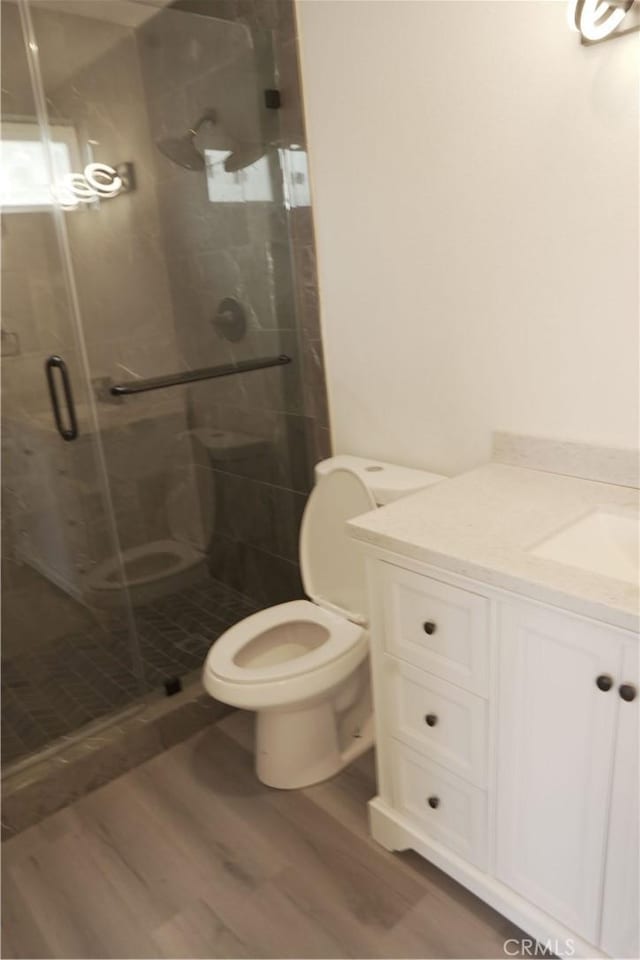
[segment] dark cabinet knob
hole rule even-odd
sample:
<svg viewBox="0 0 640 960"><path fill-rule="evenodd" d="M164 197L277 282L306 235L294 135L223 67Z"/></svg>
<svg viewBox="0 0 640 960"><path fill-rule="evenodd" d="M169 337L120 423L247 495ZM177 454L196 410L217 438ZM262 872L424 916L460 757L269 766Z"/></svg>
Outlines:
<svg viewBox="0 0 640 960"><path fill-rule="evenodd" d="M436 631L436 624L430 621L426 621L428 622L423 623L423 629L426 634L431 635Z"/></svg>
<svg viewBox="0 0 640 960"><path fill-rule="evenodd" d="M431 713L426 715L424 719L426 723L429 727L433 727L437 724L438 720L437 715Z"/></svg>
<svg viewBox="0 0 640 960"><path fill-rule="evenodd" d="M428 798L428 803L429 807L433 809L437 809L440 803L440 799L436 796L432 796Z"/></svg>
<svg viewBox="0 0 640 960"><path fill-rule="evenodd" d="M633 685L624 683L619 688L619 694L622 699L627 702L632 702L635 698L637 693L636 689Z"/></svg>
<svg viewBox="0 0 640 960"><path fill-rule="evenodd" d="M613 685L613 679L608 675L604 674L597 677L596 682L597 687L602 691L605 692L609 691Z"/></svg>

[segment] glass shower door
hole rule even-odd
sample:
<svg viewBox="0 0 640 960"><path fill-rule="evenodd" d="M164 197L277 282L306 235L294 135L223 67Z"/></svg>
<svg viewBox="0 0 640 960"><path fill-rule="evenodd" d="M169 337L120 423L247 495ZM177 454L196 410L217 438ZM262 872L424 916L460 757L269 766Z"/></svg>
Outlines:
<svg viewBox="0 0 640 960"><path fill-rule="evenodd" d="M129 602L118 569L110 609L96 607L88 584L92 567L106 551L117 558L119 552L96 417L77 318L73 280L69 267L54 181L74 172L79 158L73 126L63 121L45 130L39 76L30 72L26 46L30 38L20 21L20 6L2 2L2 162L0 188L2 211L2 754L3 769L29 757L130 704L144 689Z"/></svg>
<svg viewBox="0 0 640 960"><path fill-rule="evenodd" d="M211 0L99 3L20 0L19 7L30 12L29 37L41 68L40 92L56 154L55 186L78 325L86 348L81 364L64 346L76 386L82 437L103 459L112 513L92 504L96 486L90 476L83 495L73 494L74 509L86 512L87 538L70 550L75 563L84 550L88 567L81 572L82 604L103 630L102 652L125 635L120 586L123 574L135 622L144 688L176 692L185 676L197 677L209 648L224 630L254 610L303 595L298 564L298 531L322 438L312 415L324 415L303 394L303 369L315 387L320 366L319 332L311 309L304 346L293 277L292 221L310 236L308 185L301 114L296 108L293 21L275 4L221 4ZM114 518L119 551L103 524ZM75 441L59 443L58 457L81 445ZM10 122L34 110L16 103ZM6 3L8 28L10 32L15 3ZM288 58L277 59L276 34ZM20 223L42 214L23 211ZM75 483L80 465L69 466ZM34 244L46 233L38 227Z"/></svg>
<svg viewBox="0 0 640 960"><path fill-rule="evenodd" d="M133 607L146 686L175 692L182 677L199 671L210 646L225 629L257 608L301 595L297 560L297 530L312 476L309 430L301 397L299 337L296 322L283 158L286 154L301 198L305 170L299 137L282 133L271 27L222 19L215 14L229 7L206 0L182 0L165 7L149 3L31 3L33 31L38 47L51 130L67 129L78 150L71 176L62 174L60 194L107 475L129 595ZM96 556L88 581L94 608L108 608L113 594L114 557L107 543Z"/></svg>

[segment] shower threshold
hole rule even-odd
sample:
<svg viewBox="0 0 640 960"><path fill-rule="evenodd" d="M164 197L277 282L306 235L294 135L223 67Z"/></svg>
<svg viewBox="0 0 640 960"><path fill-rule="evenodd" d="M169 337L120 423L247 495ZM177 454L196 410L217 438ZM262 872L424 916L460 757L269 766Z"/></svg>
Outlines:
<svg viewBox="0 0 640 960"><path fill-rule="evenodd" d="M36 754L8 766L2 773L2 840L8 839L83 796L214 722L230 710L228 706L218 702L203 691L198 670L186 679L185 689L170 698L158 692L144 697L137 703L103 720L90 724L72 736L64 737Z"/></svg>
<svg viewBox="0 0 640 960"><path fill-rule="evenodd" d="M126 707L86 724L72 733L62 735L52 742L33 753L3 764L1 769L0 778L3 782L43 762L47 761L76 744L88 742L100 737L104 732L114 725L122 723L143 711L149 703L149 695L142 695L139 700Z"/></svg>

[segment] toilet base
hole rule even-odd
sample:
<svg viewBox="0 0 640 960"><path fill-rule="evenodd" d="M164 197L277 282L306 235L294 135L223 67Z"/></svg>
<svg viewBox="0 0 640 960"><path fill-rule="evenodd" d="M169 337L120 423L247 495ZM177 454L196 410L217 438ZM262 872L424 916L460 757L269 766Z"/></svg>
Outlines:
<svg viewBox="0 0 640 960"><path fill-rule="evenodd" d="M268 786L280 789L295 789L305 787L332 777L372 746L374 742L373 714L369 712L358 727L353 729L345 743L340 744L340 724L336 722L335 705L328 700L311 706L301 705L285 710L259 710L256 719L256 774L259 780Z"/></svg>

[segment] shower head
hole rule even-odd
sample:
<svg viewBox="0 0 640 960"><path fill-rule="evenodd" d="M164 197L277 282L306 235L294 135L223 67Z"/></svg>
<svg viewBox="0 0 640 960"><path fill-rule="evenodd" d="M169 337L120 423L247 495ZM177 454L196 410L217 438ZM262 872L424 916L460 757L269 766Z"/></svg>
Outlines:
<svg viewBox="0 0 640 960"><path fill-rule="evenodd" d="M165 138L156 141L156 145L163 155L175 164L187 170L202 171L206 168L205 150L198 142L198 134L205 123L217 127L220 133L218 149L227 150L228 154L222 163L226 173L238 172L255 163L264 156L270 147L280 147L283 143L277 140L266 142L246 141L233 138L224 132L224 128L219 126L215 111L209 109L198 119L197 123L182 136Z"/></svg>
<svg viewBox="0 0 640 960"><path fill-rule="evenodd" d="M170 137L156 141L156 145L165 157L182 168L195 171L201 171L205 169L205 156L196 143L196 137L204 123L208 123L212 125L216 123L216 116L215 111L209 110L202 115L193 127L180 137Z"/></svg>

